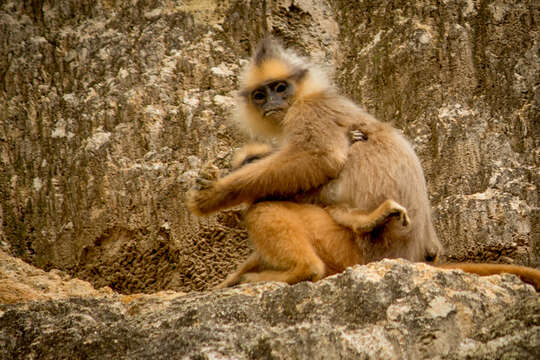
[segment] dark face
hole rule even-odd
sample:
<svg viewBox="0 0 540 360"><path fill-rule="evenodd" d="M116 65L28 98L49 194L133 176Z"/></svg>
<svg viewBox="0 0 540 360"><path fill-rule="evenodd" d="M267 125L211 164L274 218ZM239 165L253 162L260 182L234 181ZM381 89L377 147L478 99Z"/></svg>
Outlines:
<svg viewBox="0 0 540 360"><path fill-rule="evenodd" d="M262 116L270 119L281 120L285 114L293 98L295 87L289 80L272 80L251 91L248 96L251 103L254 107L256 107Z"/></svg>

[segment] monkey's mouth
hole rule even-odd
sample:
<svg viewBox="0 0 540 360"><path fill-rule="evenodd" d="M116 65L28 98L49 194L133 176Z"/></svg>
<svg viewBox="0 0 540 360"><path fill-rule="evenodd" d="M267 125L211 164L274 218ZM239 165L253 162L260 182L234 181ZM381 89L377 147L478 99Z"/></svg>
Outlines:
<svg viewBox="0 0 540 360"><path fill-rule="evenodd" d="M266 117L271 117L276 115L282 112L282 110L280 109L272 109L272 110L265 111L263 115Z"/></svg>

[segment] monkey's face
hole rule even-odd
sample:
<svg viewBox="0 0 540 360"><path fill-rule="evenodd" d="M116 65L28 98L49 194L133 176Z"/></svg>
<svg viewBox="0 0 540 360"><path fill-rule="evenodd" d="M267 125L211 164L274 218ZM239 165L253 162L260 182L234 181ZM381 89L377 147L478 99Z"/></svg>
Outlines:
<svg viewBox="0 0 540 360"><path fill-rule="evenodd" d="M259 48L252 61L243 72L241 81L242 87L239 93L239 98L237 110L238 118L255 134L265 137L279 137L283 135L284 120L290 108L297 99L301 98L300 94L306 86L302 85L308 77L308 69L295 58L289 58L281 48L276 44L266 41Z"/></svg>
<svg viewBox="0 0 540 360"><path fill-rule="evenodd" d="M280 125L294 97L295 89L295 85L287 79L281 80L272 80L265 83L250 92L248 96L248 101L264 119L278 126Z"/></svg>

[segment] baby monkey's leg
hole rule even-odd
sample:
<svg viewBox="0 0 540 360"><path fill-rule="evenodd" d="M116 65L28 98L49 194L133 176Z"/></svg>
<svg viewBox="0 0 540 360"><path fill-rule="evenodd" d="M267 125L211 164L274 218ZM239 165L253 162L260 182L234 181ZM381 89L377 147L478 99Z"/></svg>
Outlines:
<svg viewBox="0 0 540 360"><path fill-rule="evenodd" d="M248 272L252 271L256 271L259 266L261 262L258 253L255 252L249 256L247 260L239 266L235 272L231 274L222 282L216 286L216 289L224 288L229 287L236 285L240 283L243 275Z"/></svg>
<svg viewBox="0 0 540 360"><path fill-rule="evenodd" d="M392 218L397 216L400 220L403 226L407 226L411 223L405 208L393 200L385 200L378 208L371 212L361 211L357 209L340 206L329 206L326 209L335 221L341 225L351 229L357 233L366 233L371 231L375 228L384 224Z"/></svg>
<svg viewBox="0 0 540 360"><path fill-rule="evenodd" d="M289 202L261 202L253 205L247 212L245 218L245 223L256 251L264 263L265 270L257 272L246 272L240 276L239 282L279 281L292 284L305 280L317 281L325 276L325 265L313 247L311 235L301 215L302 205Z"/></svg>

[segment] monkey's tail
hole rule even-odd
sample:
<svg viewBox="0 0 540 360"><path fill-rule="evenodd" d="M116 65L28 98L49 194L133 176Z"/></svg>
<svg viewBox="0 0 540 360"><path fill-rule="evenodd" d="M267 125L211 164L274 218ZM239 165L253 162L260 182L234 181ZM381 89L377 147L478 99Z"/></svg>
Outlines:
<svg viewBox="0 0 540 360"><path fill-rule="evenodd" d="M476 274L482 276L497 275L495 274L507 273L515 275L519 277L523 281L534 286L537 292L540 292L540 270L533 268L524 266L501 264L492 264L470 263L449 263L447 264L436 264L435 267L446 269L460 269L466 272Z"/></svg>

